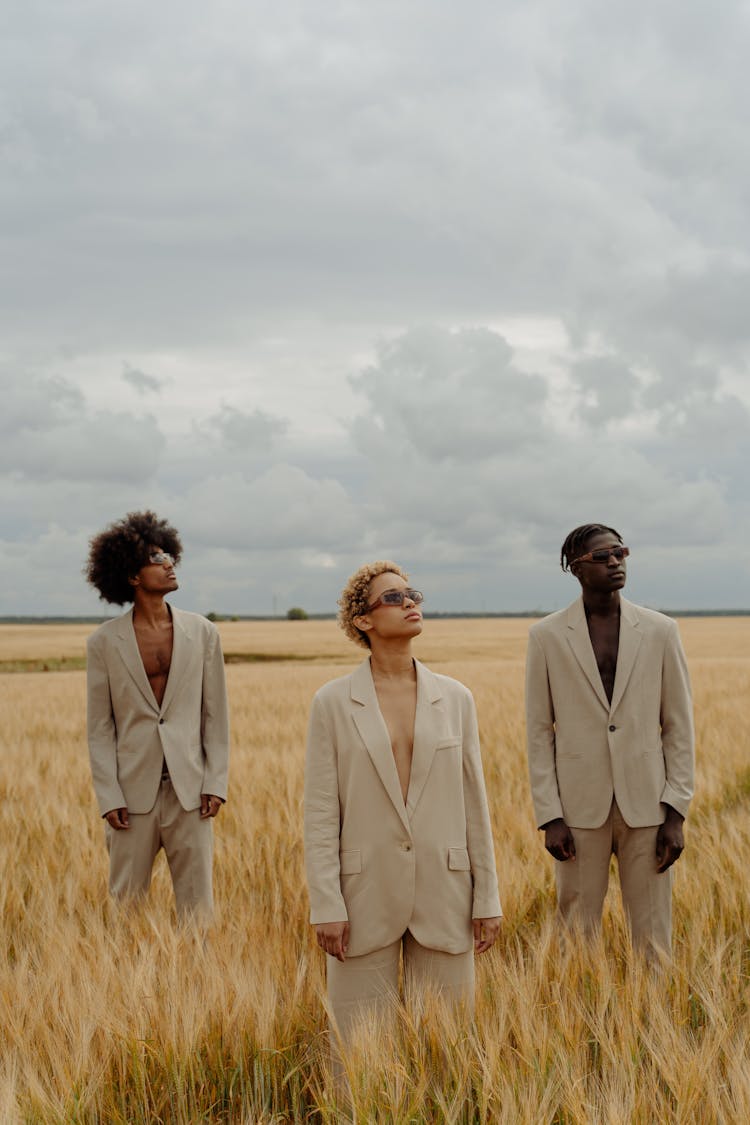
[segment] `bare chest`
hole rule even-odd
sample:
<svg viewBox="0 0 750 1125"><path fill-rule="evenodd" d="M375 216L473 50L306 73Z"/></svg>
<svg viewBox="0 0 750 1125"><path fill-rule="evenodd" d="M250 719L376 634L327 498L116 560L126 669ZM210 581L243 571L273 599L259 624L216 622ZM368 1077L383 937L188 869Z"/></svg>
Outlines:
<svg viewBox="0 0 750 1125"><path fill-rule="evenodd" d="M158 703L162 702L171 665L173 645L173 629L171 624L163 628L155 629L136 627L135 632L137 644L145 672Z"/></svg>
<svg viewBox="0 0 750 1125"><path fill-rule="evenodd" d="M619 617L609 618L601 618L592 616L588 620L589 635L603 686L608 699L611 703L616 675L619 641Z"/></svg>
<svg viewBox="0 0 750 1125"><path fill-rule="evenodd" d="M387 728L404 802L407 796L411 770L417 695L416 684L385 684L376 684L376 691L381 712Z"/></svg>

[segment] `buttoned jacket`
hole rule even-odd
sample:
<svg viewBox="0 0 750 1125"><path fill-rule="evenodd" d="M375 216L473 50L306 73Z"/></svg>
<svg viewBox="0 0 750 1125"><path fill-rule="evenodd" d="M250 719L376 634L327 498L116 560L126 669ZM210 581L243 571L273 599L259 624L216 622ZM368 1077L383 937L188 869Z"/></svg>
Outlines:
<svg viewBox="0 0 750 1125"><path fill-rule="evenodd" d="M688 670L676 623L666 616L620 598L620 627L616 674L611 703L605 693L589 634L583 602L581 597L570 606L541 620L530 628L527 655L526 686L527 741L532 797L539 827L561 816L573 828L598 828L606 821L614 797L627 824L634 828L662 824L668 804L685 817L694 789L694 744L692 706Z"/></svg>
<svg viewBox="0 0 750 1125"><path fill-rule="evenodd" d="M125 806L132 814L149 812L157 799L164 759L179 803L187 810L199 807L202 792L226 799L229 746L228 711L223 658L218 631L205 617L170 607L173 621L173 644L170 670L161 707L157 701L148 680L136 640L132 609L118 618L102 624L87 641L87 722L89 751L95 792L101 813Z"/></svg>
<svg viewBox="0 0 750 1125"><path fill-rule="evenodd" d="M433 673L417 661L417 697L410 781L404 802L386 723L380 710L368 659L351 674L326 684L313 699L308 732L305 780L305 855L313 923L350 921L350 957L385 947L409 929L420 945L452 953L467 952L472 946L472 919L501 915L492 838L473 699L468 689L453 679Z"/></svg>

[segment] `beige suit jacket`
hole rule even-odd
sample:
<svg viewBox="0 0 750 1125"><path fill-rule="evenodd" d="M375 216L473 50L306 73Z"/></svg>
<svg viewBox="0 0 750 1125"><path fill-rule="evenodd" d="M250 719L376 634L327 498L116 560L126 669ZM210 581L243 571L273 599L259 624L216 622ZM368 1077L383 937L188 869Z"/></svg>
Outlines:
<svg viewBox="0 0 750 1125"><path fill-rule="evenodd" d="M179 803L188 811L199 806L202 792L226 799L229 744L228 711L222 651L217 628L204 617L170 607L173 620L173 647L171 665L162 705L158 705L148 680L137 645L131 610L120 617L102 624L87 641L87 719L89 750L94 786L101 814L123 806L133 813L148 813L156 801L164 759Z"/></svg>
<svg viewBox="0 0 750 1125"><path fill-rule="evenodd" d="M605 822L614 796L626 823L632 827L655 826L664 821L666 803L685 816L694 790L694 743L691 696L687 667L676 623L666 616L621 599L621 618L616 675L611 705L605 693L590 640L583 603L580 598L568 608L548 616L530 628L527 658L526 695L528 753L532 794L538 826L562 816L571 828L598 828Z"/></svg>
<svg viewBox="0 0 750 1125"><path fill-rule="evenodd" d="M387 728L379 707L368 659L351 674L326 684L314 697L309 724L305 781L305 848L312 923L350 921L349 956L358 956L387 946L409 929L416 940L426 947L452 953L467 952L472 946L472 919L501 915L491 831L480 753L476 715L471 692L457 681L431 672L417 661L417 699L411 772L406 804L403 799Z"/></svg>

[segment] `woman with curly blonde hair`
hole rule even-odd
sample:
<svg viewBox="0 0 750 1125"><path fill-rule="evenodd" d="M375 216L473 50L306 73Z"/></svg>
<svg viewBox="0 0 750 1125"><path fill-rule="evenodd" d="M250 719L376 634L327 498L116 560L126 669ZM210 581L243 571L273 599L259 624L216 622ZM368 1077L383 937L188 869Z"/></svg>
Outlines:
<svg viewBox="0 0 750 1125"><path fill-rule="evenodd" d="M339 1034L345 1044L358 1017L383 1013L397 994L401 958L406 997L432 989L449 1002L473 1012L474 955L491 947L499 932L501 911L473 697L467 688L451 678L433 673L412 657L411 646L422 630L422 594L410 586L406 572L389 560L364 565L350 578L339 599L339 624L353 641L368 650L368 658L352 673L325 685L314 697L309 724L305 782L305 848L312 921L319 946L326 952L329 1005Z"/></svg>

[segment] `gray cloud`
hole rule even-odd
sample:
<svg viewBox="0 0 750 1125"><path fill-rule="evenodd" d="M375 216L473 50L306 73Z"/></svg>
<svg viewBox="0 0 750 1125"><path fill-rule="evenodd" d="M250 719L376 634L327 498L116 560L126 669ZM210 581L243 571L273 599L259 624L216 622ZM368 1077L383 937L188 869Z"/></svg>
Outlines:
<svg viewBox="0 0 750 1125"><path fill-rule="evenodd" d="M343 485L337 481L314 479L296 466L279 463L250 480L239 474L210 477L196 484L183 495L172 499L174 518L195 542L206 545L223 546L239 550L272 551L278 549L336 550L344 543L348 543L356 528L355 511Z"/></svg>
<svg viewBox="0 0 750 1125"><path fill-rule="evenodd" d="M544 406L547 386L541 378L518 371L511 366L511 350L503 338L489 330L468 329L453 333L437 327L414 330L379 349L379 362L354 379L354 386L369 399L369 415L354 426L354 438L359 447L377 457L379 445L396 442L431 461L480 459L527 439Z"/></svg>
<svg viewBox="0 0 750 1125"><path fill-rule="evenodd" d="M122 379L136 390L139 394L143 395L149 393L159 394L165 382L143 372L125 363L122 375Z"/></svg>
<svg viewBox="0 0 750 1125"><path fill-rule="evenodd" d="M506 379L496 384L497 400L483 400L481 392L467 396L477 407L475 429L462 411L463 396L455 393L455 355L462 355L462 370L478 374L485 359L494 355L484 334L456 333L449 342L444 332L408 334L385 351L381 367L372 367L358 385L368 399L365 412L354 422L353 435L372 462L368 512L373 544L378 536L427 568L461 562L477 575L524 564L523 559L551 558L569 528L594 518L621 526L628 537L653 549L673 545L681 552L731 535L732 503L726 477L705 459L666 457L641 421L637 380L614 361L593 360L573 365L574 384L597 395L593 406L584 395L572 398L569 412L580 425L570 428L542 409L545 395L506 359ZM434 444L408 425L428 394L429 431L451 456L436 457ZM399 382L392 356L408 354L412 368L430 373L429 386L415 377ZM698 418L680 422L679 442L693 435ZM733 430L736 442L750 436L750 429L738 416ZM720 426L724 408L720 399L711 400L715 426ZM661 587L654 576L655 592L668 602L669 587ZM517 591L528 585L520 573L515 580ZM432 354L441 343L442 363ZM505 440L509 427L515 427L511 441ZM456 428L462 433L462 445L455 437Z"/></svg>
<svg viewBox="0 0 750 1125"><path fill-rule="evenodd" d="M122 413L100 412L89 418L68 419L43 430L37 426L23 427L3 442L0 454L0 471L13 472L23 477L41 480L96 481L101 485L107 482L146 482L154 475L160 458L162 438L155 420L150 417L138 418Z"/></svg>
<svg viewBox="0 0 750 1125"><path fill-rule="evenodd" d="M37 556L58 544L67 565L100 523L147 502L184 525L188 543L182 598L245 611L288 595L301 604L331 606L337 581L366 554L395 553L423 571L444 604L519 608L569 596L570 583L550 572L564 531L591 516L618 525L639 547L632 572L644 599L743 602L747 573L735 573L717 592L709 544L747 557L749 231L745 105L750 95L747 10L739 0L720 5L633 3L623 10L591 0L468 4L297 5L133 3L117 8L43 2L12 8L0 53L5 84L0 106L1 198L6 222L0 268L3 409L0 413L0 501L6 514L4 583L30 604L88 604L77 571L65 579L37 569ZM132 411L133 393L151 397L155 416Z"/></svg>
<svg viewBox="0 0 750 1125"><path fill-rule="evenodd" d="M593 356L578 361L572 365L570 373L572 380L581 389L582 401L579 407L582 417L594 425L632 414L638 397L639 383L632 371L621 360L608 356L597 357Z"/></svg>
<svg viewBox="0 0 750 1125"><path fill-rule="evenodd" d="M72 420L83 405L84 399L79 389L64 379L54 376L36 377L25 371L15 371L7 367L0 372L0 384L3 396L3 408L0 412L0 435L11 438L19 431L31 432Z"/></svg>
<svg viewBox="0 0 750 1125"><path fill-rule="evenodd" d="M284 434L288 425L286 420L271 415L261 410L256 410L251 414L223 403L221 410L208 420L208 424L216 431L220 438L228 447L246 451L251 454L260 452L265 453L270 450L278 436Z"/></svg>
<svg viewBox="0 0 750 1125"><path fill-rule="evenodd" d="M138 417L125 412L89 411L81 390L60 377L20 379L4 372L4 408L0 415L0 473L10 473L21 479L114 482L146 481L153 475L159 462L163 440L156 421L150 416Z"/></svg>

